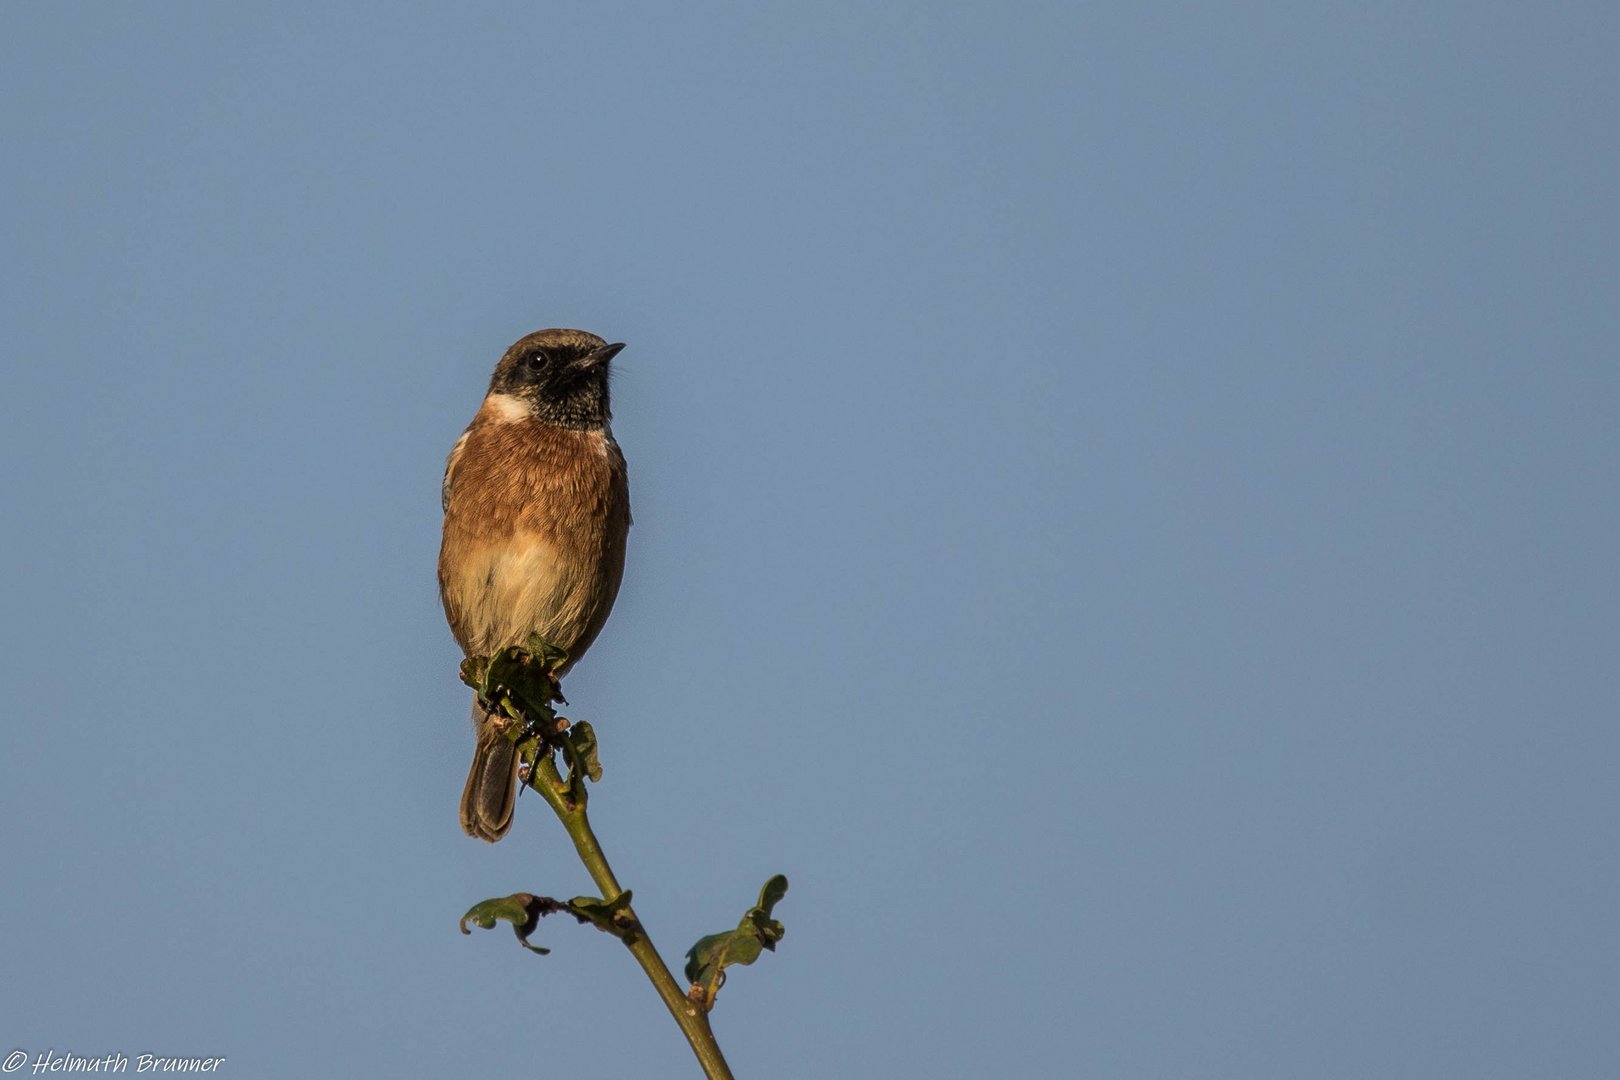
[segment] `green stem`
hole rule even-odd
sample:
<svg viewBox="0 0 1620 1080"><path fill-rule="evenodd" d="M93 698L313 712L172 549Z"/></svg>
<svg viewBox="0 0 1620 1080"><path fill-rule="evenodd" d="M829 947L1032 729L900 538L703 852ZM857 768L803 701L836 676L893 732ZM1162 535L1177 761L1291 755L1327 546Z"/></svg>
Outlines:
<svg viewBox="0 0 1620 1080"><path fill-rule="evenodd" d="M632 910L627 910L637 929L626 941L627 947L647 975L690 1044L708 1080L732 1080L732 1075L710 1027L706 1011L684 995L648 936L644 926ZM571 785L562 780L550 753L541 752L531 784L548 802L566 829L581 859L606 901L616 900L624 890L620 887L590 826L583 796L583 778L578 778L578 798L573 795Z"/></svg>

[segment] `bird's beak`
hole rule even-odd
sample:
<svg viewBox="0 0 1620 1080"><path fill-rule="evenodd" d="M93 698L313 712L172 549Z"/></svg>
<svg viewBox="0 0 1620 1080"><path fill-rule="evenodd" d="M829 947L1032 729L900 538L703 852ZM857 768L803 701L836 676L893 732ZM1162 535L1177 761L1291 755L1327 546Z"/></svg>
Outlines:
<svg viewBox="0 0 1620 1080"><path fill-rule="evenodd" d="M605 366L625 347L625 343L614 343L605 345L589 353L579 361L579 366L587 370L593 370Z"/></svg>

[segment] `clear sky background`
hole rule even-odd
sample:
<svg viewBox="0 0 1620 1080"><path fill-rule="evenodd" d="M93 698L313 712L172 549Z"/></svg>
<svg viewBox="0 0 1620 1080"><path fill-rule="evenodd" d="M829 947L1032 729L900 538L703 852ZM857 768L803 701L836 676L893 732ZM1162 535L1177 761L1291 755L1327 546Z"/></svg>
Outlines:
<svg viewBox="0 0 1620 1080"><path fill-rule="evenodd" d="M456 917L485 896L593 891L538 798L499 846L464 838L455 811L472 743L435 581L441 466L506 345L532 328L575 325L620 342L614 428L630 460L636 518L625 585L609 628L569 681L572 715L596 723L607 772L591 806L605 846L671 964L697 936L733 925L772 872L791 877L781 950L732 976L713 1019L744 1077L1605 1078L1620 1074L1620 726L1620 253L1620 19L1613 4L11 4L0 10L4 577L0 1050L226 1055L229 1076L699 1075L634 962L612 941L567 922L542 927L543 959L498 932L461 937Z"/></svg>

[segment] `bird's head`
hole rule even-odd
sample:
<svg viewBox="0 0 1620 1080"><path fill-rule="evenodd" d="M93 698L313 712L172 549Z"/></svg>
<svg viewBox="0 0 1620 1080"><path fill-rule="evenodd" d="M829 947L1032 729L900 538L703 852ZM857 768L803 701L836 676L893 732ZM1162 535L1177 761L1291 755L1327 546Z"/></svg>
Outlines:
<svg viewBox="0 0 1620 1080"><path fill-rule="evenodd" d="M545 329L526 335L508 348L491 377L490 392L521 401L535 417L560 426L593 431L605 427L610 417L609 398L609 362L625 346L621 343L610 344L594 334L572 329Z"/></svg>

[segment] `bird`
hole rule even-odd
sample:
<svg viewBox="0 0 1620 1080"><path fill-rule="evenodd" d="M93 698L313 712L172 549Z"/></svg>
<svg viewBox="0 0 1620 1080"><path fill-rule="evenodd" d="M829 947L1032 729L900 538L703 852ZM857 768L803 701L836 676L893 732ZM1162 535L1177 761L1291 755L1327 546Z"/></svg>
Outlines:
<svg viewBox="0 0 1620 1080"><path fill-rule="evenodd" d="M580 330L555 328L529 333L508 348L495 368L480 408L449 454L442 484L443 532L438 564L440 597L453 637L467 657L489 656L536 633L568 654L559 677L582 657L604 627L621 585L631 518L626 462L610 428L609 364L624 346ZM520 764L515 744L504 736L508 720L481 707L475 694L472 710L477 746L460 803L460 822L466 834L493 843L511 826Z"/></svg>

